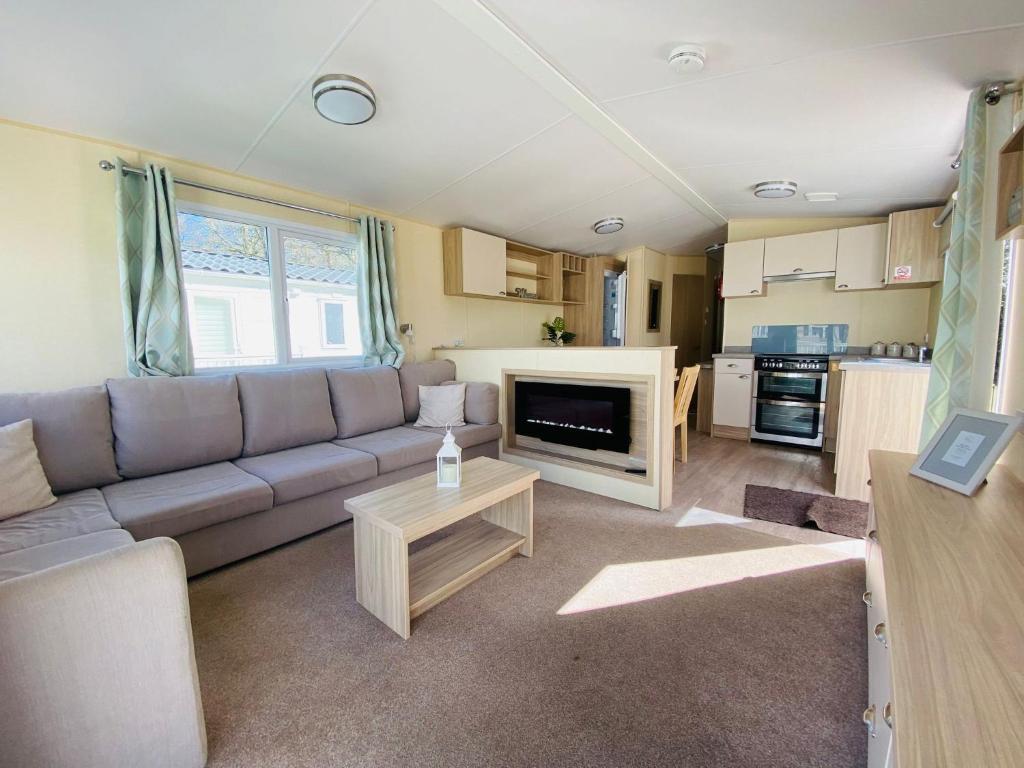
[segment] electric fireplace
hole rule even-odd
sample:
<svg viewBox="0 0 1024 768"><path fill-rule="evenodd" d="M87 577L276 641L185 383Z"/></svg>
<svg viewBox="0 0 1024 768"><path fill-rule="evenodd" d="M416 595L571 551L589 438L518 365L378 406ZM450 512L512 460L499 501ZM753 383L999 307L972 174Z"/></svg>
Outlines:
<svg viewBox="0 0 1024 768"><path fill-rule="evenodd" d="M515 430L517 434L534 437L547 442L588 449L628 453L630 445L630 390L625 387L600 386L524 381L516 380L515 385Z"/></svg>

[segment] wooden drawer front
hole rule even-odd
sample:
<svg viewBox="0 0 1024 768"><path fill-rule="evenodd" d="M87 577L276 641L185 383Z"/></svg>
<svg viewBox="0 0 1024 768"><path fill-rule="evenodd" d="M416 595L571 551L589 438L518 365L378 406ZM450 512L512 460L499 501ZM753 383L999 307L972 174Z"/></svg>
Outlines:
<svg viewBox="0 0 1024 768"><path fill-rule="evenodd" d="M714 369L716 374L726 373L733 374L751 374L753 371L753 358L714 358Z"/></svg>

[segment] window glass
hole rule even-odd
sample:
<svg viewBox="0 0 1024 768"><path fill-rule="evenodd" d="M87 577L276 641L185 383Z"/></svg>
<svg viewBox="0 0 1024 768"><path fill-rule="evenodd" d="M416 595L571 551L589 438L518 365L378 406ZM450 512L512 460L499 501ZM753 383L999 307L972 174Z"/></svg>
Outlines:
<svg viewBox="0 0 1024 768"><path fill-rule="evenodd" d="M285 265L290 346L292 359L356 356L362 354L358 323L356 275L356 253L353 247L328 240L282 233L281 248Z"/></svg>
<svg viewBox="0 0 1024 768"><path fill-rule="evenodd" d="M183 212L178 214L185 288L188 301L190 332L196 367L201 368L265 365L277 363L271 284L271 266L266 227Z"/></svg>

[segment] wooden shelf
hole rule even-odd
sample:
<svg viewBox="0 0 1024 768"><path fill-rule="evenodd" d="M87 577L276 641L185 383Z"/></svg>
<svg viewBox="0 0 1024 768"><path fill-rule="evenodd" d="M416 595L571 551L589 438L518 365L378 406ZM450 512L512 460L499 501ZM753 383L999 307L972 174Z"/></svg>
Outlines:
<svg viewBox="0 0 1024 768"><path fill-rule="evenodd" d="M578 274L585 274L584 270L572 269L563 267L562 271L565 273Z"/></svg>
<svg viewBox="0 0 1024 768"><path fill-rule="evenodd" d="M506 275L510 277L522 278L523 279L546 280L551 279L550 276L544 274L523 272L511 270L506 270Z"/></svg>
<svg viewBox="0 0 1024 768"><path fill-rule="evenodd" d="M414 618L436 604L510 558L515 554L526 538L510 530L480 519L465 528L423 549L409 555L409 617Z"/></svg>
<svg viewBox="0 0 1024 768"><path fill-rule="evenodd" d="M1011 196L1016 194L1020 197L1024 183L1024 124L1012 134L999 151L998 164L998 178L995 227L997 240L1024 239L1024 212L1019 211L1012 222L1007 219Z"/></svg>

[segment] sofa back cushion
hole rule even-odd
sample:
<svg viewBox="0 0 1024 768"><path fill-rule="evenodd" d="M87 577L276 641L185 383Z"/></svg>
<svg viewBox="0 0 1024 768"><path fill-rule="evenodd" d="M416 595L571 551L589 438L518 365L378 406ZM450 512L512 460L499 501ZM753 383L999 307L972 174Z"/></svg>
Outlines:
<svg viewBox="0 0 1024 768"><path fill-rule="evenodd" d="M157 377L114 379L106 382L110 398L117 465L124 478L138 478L238 458L242 448L242 421L235 376L194 376L190 377Z"/></svg>
<svg viewBox="0 0 1024 768"><path fill-rule="evenodd" d="M488 425L499 423L499 389L497 385L487 382L467 382L464 410L465 423ZM446 381L443 385L456 385L462 382Z"/></svg>
<svg viewBox="0 0 1024 768"><path fill-rule="evenodd" d="M406 421L416 421L420 409L418 389L419 385L432 386L437 386L456 377L456 371L454 362L450 360L436 360L417 363L405 363L399 370L399 377Z"/></svg>
<svg viewBox="0 0 1024 768"><path fill-rule="evenodd" d="M337 429L332 412L325 369L310 368L287 371L241 373L237 375L244 427L243 456L253 456L303 445L331 440L336 436Z"/></svg>
<svg viewBox="0 0 1024 768"><path fill-rule="evenodd" d="M0 426L31 418L33 425L33 434L41 464L54 494L60 494L110 484L119 480L114 453L109 401L106 389L100 385L53 392L0 395Z"/></svg>
<svg viewBox="0 0 1024 768"><path fill-rule="evenodd" d="M403 401L398 371L391 366L382 365L373 367L329 370L327 374L334 417L337 427L337 438L347 438L402 425L405 421Z"/></svg>

